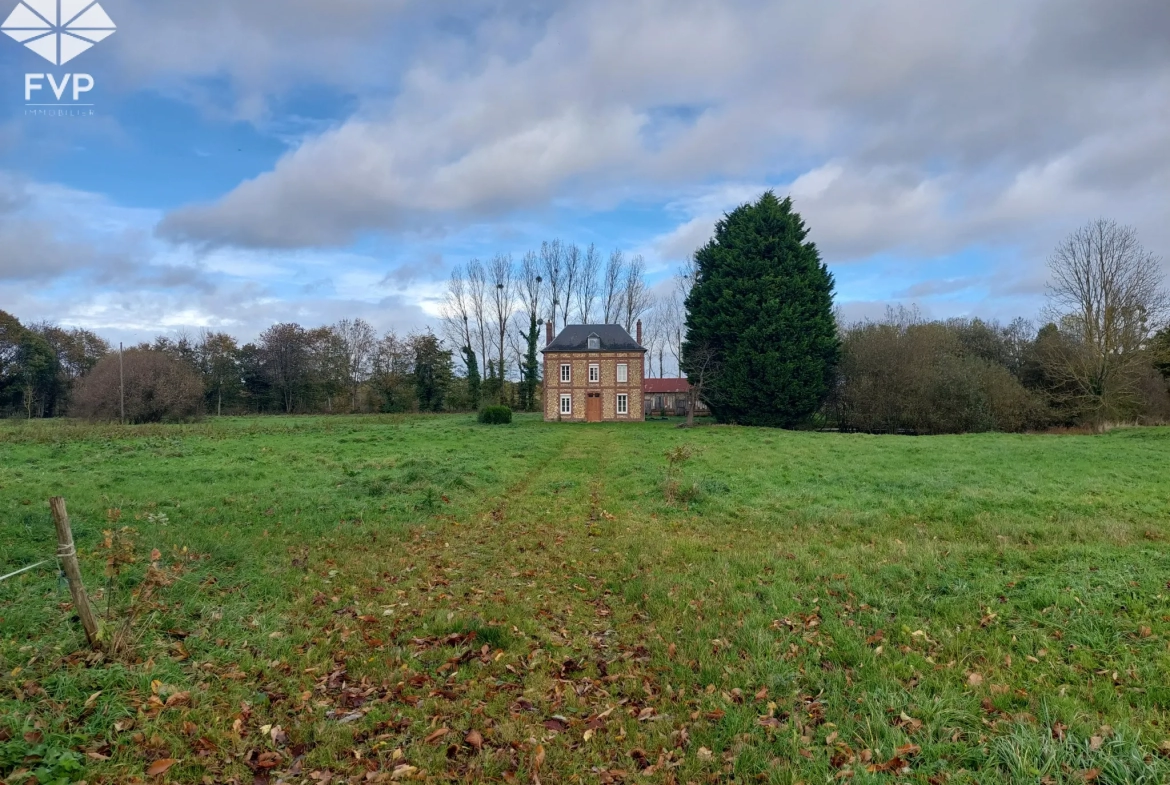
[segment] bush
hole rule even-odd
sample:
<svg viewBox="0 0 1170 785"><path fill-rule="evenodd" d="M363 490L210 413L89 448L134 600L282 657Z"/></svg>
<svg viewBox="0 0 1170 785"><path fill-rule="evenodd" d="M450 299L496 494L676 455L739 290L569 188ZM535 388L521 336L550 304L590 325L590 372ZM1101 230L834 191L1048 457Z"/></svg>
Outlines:
<svg viewBox="0 0 1170 785"><path fill-rule="evenodd" d="M160 351L134 349L124 352L123 367L125 390L125 414L127 422L135 424L192 420L201 414L203 395L202 382L194 370ZM101 421L117 421L120 417L119 385L119 359L116 353L103 358L83 381L74 398L70 411L72 416Z"/></svg>
<svg viewBox="0 0 1170 785"><path fill-rule="evenodd" d="M1018 432L1044 427L1050 419L1041 396L1028 389L1007 367L1013 363L1008 331L978 321L923 322L913 314L896 314L882 323L864 323L845 329L840 380L826 412L840 429L873 432L933 434L996 431Z"/></svg>
<svg viewBox="0 0 1170 785"><path fill-rule="evenodd" d="M480 423L492 425L499 424L508 424L512 423L513 413L509 407L500 405L502 406L490 406L486 407L479 412L478 419Z"/></svg>

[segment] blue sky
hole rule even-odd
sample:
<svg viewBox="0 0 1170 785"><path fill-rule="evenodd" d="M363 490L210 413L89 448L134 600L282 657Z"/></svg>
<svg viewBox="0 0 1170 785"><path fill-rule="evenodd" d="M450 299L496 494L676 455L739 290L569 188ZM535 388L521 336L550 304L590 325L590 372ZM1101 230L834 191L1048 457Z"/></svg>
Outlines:
<svg viewBox="0 0 1170 785"><path fill-rule="evenodd" d="M444 283L453 267L473 257L523 253L552 238L643 254L661 287L726 211L770 188L792 195L838 280L839 304L848 319L880 315L889 304L915 304L928 316L1036 317L1043 305L1046 254L1072 228L1103 215L1136 226L1149 250L1167 257L1170 126L1170 6L1160 0L1105 4L1084 0L801 2L794 0L579 0L569 3L516 0L248 0L100 0L118 32L60 67L11 40L0 38L0 306L22 319L91 327L114 340L142 340L162 332L223 329L248 340L275 320L317 325L353 315L400 332L435 325ZM26 73L91 73L93 117L27 116ZM6 18L18 0L0 0L0 17Z"/></svg>

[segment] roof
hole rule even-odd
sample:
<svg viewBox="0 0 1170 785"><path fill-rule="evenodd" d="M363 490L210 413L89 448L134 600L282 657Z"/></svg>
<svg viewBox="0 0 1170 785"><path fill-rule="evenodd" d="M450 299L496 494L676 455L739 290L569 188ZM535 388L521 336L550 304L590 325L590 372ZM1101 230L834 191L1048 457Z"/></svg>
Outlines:
<svg viewBox="0 0 1170 785"><path fill-rule="evenodd" d="M645 394L668 394L689 393L691 386L686 378L648 378L643 381L643 390Z"/></svg>
<svg viewBox="0 0 1170 785"><path fill-rule="evenodd" d="M588 343L590 337L600 338L600 349L594 349L593 352L647 352L624 328L618 325L567 325L547 347L542 352L589 352Z"/></svg>

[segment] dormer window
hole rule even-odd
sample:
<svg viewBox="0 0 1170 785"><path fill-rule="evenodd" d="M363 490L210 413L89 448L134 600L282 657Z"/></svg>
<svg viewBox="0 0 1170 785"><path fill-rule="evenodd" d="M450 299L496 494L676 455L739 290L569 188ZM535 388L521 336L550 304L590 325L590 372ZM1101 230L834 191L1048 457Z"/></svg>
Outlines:
<svg viewBox="0 0 1170 785"><path fill-rule="evenodd" d="M591 351L595 351L600 350L600 338L595 335L588 337L588 349Z"/></svg>

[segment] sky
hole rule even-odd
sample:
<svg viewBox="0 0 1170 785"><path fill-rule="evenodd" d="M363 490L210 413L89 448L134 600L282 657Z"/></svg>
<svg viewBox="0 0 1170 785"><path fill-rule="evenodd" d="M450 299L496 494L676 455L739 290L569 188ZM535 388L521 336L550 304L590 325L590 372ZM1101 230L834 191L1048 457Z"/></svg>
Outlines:
<svg viewBox="0 0 1170 785"><path fill-rule="evenodd" d="M621 0L99 0L116 32L60 66L8 37L0 37L0 307L26 322L48 320L132 342L167 333L225 330L247 341L276 321L314 326L360 315L382 330L436 329L445 282L456 265L504 252L518 256L552 238L643 255L659 287L708 239L722 214L770 189L792 198L837 281L838 303L847 320L881 316L888 304L916 305L928 317L1036 318L1044 304L1047 255L1067 233L1100 216L1135 226L1149 251L1170 258L1170 2L1158 0ZM46 14L57 2L67 31L91 0L23 0ZM47 78L60 87L66 74L88 74L94 86L75 101L68 82L59 103ZM26 98L27 74L44 74L41 90ZM18 0L0 0L0 20L17 8Z"/></svg>

